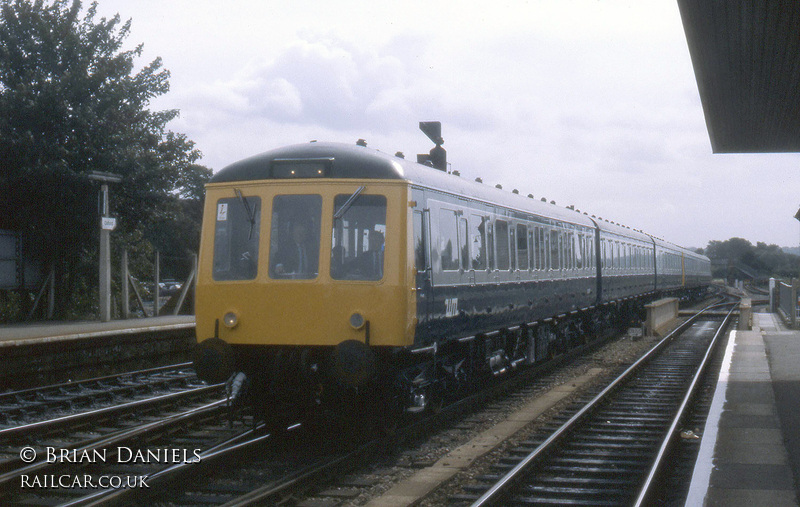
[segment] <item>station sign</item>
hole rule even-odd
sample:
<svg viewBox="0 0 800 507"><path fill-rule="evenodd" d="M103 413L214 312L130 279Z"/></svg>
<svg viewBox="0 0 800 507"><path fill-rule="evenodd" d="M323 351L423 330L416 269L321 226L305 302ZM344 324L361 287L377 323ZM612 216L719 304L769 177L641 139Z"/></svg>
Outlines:
<svg viewBox="0 0 800 507"><path fill-rule="evenodd" d="M102 230L107 230L112 231L116 228L117 222L116 223L116 218L110 217L101 217L101 226Z"/></svg>

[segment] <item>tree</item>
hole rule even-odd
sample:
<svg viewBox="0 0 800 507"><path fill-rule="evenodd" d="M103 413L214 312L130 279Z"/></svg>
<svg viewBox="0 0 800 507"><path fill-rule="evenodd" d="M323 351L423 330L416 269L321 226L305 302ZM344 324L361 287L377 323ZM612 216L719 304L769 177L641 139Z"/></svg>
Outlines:
<svg viewBox="0 0 800 507"><path fill-rule="evenodd" d="M797 277L800 270L800 257L786 253L776 245L769 245L758 241L755 247L747 240L740 238L732 238L725 241L710 241L704 253L713 261L725 262L726 268L719 267L714 276L727 276L727 267L731 267L742 266L765 277L772 276L783 278Z"/></svg>
<svg viewBox="0 0 800 507"><path fill-rule="evenodd" d="M126 51L122 46L129 33L131 21L120 24L120 17L96 19L96 2L83 14L81 0L56 0L48 1L0 0L0 187L0 227L23 232L32 255L43 265L56 266L59 308L64 311L81 277L95 276L91 266L97 242L97 185L86 177L91 170L118 173L124 181L112 187L114 214L119 217L119 228L115 236L125 241L131 238L165 235L164 228L186 220L187 201L196 202L202 200L202 183L210 177L211 170L196 164L201 155L191 140L166 128L167 123L178 115L177 110L155 111L148 109L151 100L169 91L168 73L159 57L135 73L135 59L141 56L142 45ZM200 227L195 224L182 248L197 247Z"/></svg>

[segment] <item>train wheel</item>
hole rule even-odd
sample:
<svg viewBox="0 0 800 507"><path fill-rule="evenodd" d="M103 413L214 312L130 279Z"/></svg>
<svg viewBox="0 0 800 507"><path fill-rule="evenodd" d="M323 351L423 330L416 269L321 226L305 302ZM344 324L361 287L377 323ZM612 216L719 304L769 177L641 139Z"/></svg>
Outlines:
<svg viewBox="0 0 800 507"><path fill-rule="evenodd" d="M543 358L552 359L556 356L556 335L551 326L547 325L542 325L537 328L537 354L541 352Z"/></svg>
<svg viewBox="0 0 800 507"><path fill-rule="evenodd" d="M383 436L391 438L395 436L403 415L403 405L400 396L395 393L385 396L383 405L380 407L376 407L376 423L377 431Z"/></svg>

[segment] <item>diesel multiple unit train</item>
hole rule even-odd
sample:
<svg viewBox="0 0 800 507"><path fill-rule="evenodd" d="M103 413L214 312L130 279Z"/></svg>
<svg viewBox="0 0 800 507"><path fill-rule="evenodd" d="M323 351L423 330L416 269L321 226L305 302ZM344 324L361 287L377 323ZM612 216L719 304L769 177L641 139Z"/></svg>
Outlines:
<svg viewBox="0 0 800 507"><path fill-rule="evenodd" d="M485 378L565 352L606 329L627 325L647 301L666 295L701 291L711 282L708 258L641 232L549 203L461 178L454 174L359 145L313 142L273 150L235 163L216 173L207 186L196 299L197 346L194 363L200 377L214 383L236 378L237 395L250 400L265 417L279 413L370 402L390 410L420 411L450 393Z"/></svg>

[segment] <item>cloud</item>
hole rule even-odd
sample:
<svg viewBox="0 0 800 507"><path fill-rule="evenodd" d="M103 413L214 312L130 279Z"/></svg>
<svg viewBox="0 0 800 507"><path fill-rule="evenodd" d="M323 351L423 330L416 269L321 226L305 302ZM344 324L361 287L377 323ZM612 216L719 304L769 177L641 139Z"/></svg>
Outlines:
<svg viewBox="0 0 800 507"><path fill-rule="evenodd" d="M313 139L351 143L360 137L384 152L404 151L408 159L431 148L429 140L415 128L419 120L441 120L449 162L466 178L482 177L485 182L552 199L661 236L681 244L702 246L709 240L735 236L781 244L796 242L796 155L713 156L677 6L674 1L638 3L579 0L567 2L501 2L488 9L482 4L411 0L407 2L226 2L170 2L105 0L100 9L114 9L134 18L135 40L157 53L173 73L172 90L158 106L181 109L181 117L169 126L188 135L206 155L202 162L215 169L260 151ZM722 210L732 207L748 211L730 220ZM173 15L191 11L190 17Z"/></svg>

